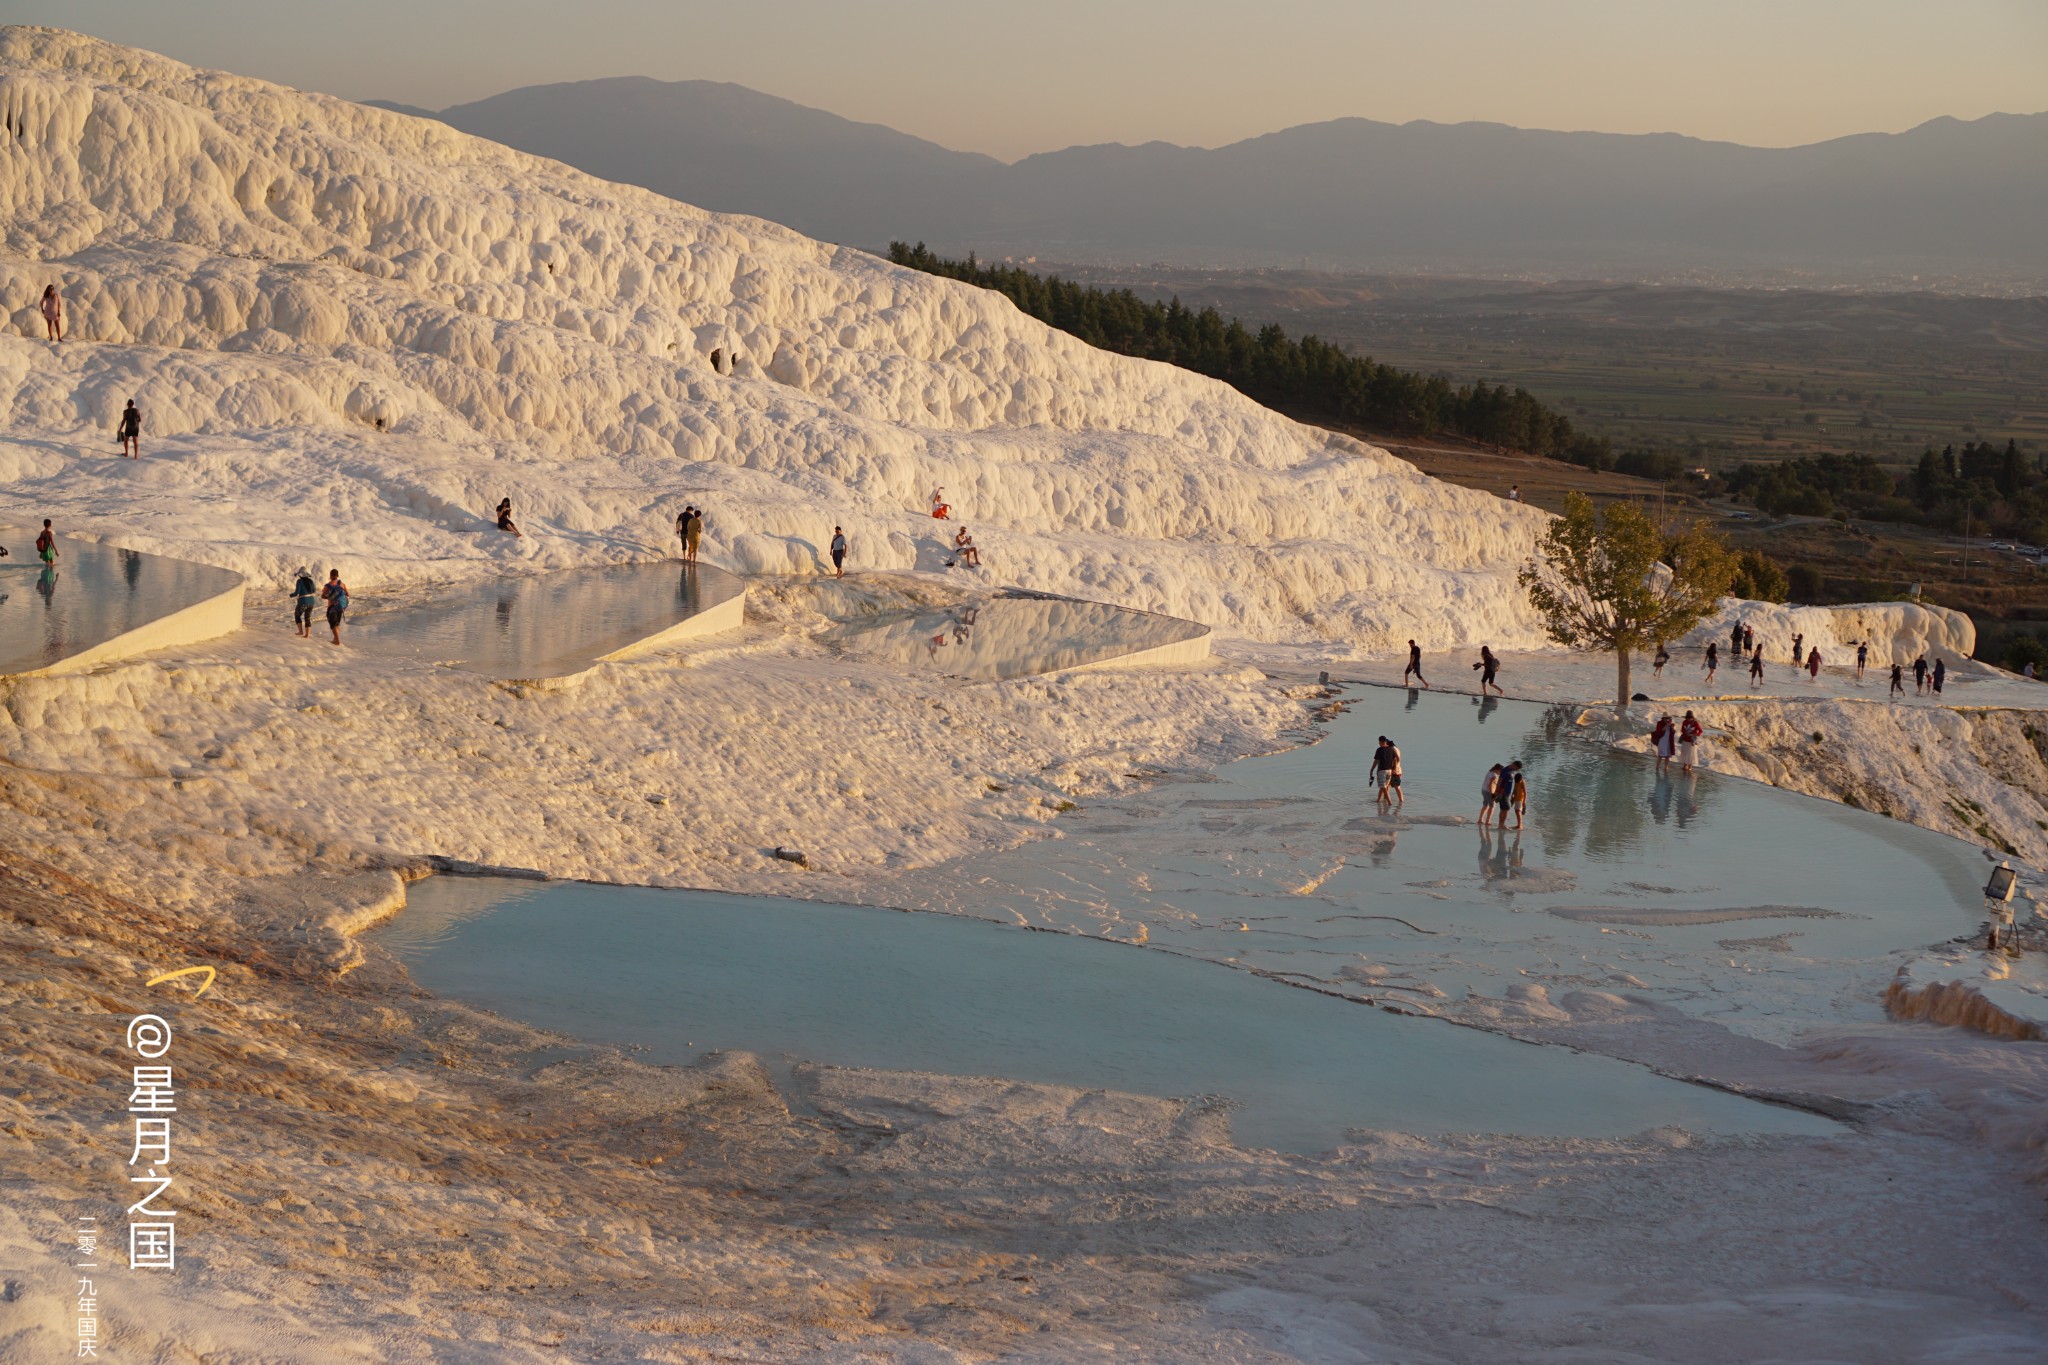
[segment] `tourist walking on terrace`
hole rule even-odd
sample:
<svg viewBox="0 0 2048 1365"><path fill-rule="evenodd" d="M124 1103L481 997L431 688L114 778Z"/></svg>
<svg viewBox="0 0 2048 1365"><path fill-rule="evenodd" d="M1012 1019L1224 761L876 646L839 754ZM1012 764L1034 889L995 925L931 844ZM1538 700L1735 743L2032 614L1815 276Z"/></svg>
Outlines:
<svg viewBox="0 0 2048 1365"><path fill-rule="evenodd" d="M1937 656L1931 675L1931 686L1932 694L1937 697L1941 695L1947 670L1944 659Z"/></svg>
<svg viewBox="0 0 2048 1365"><path fill-rule="evenodd" d="M1697 744L1703 733L1703 727L1692 711L1686 710L1678 732L1678 745L1681 770L1688 774L1692 772L1697 758Z"/></svg>
<svg viewBox="0 0 2048 1365"><path fill-rule="evenodd" d="M1482 671L1482 698L1490 687L1495 694L1504 696L1504 690L1497 684L1497 675L1499 662L1488 646L1482 645L1480 652L1481 656L1480 660L1472 665L1473 669Z"/></svg>
<svg viewBox="0 0 2048 1365"><path fill-rule="evenodd" d="M1926 687L1929 669L1924 650L1915 660L1912 666L1916 683L1915 696L1923 695Z"/></svg>
<svg viewBox="0 0 2048 1365"><path fill-rule="evenodd" d="M844 564L848 549L848 541L840 526L835 525L829 549L835 572L835 577L844 578Z"/></svg>
<svg viewBox="0 0 2048 1365"><path fill-rule="evenodd" d="M339 626L350 603L349 592L337 569L330 569L330 579L320 590L320 597L327 602L326 619L332 633L332 644L340 646Z"/></svg>
<svg viewBox="0 0 2048 1365"><path fill-rule="evenodd" d="M302 638L310 638L315 607L319 597L319 590L308 568L302 566L298 571L291 595L294 603L293 618L296 635Z"/></svg>
<svg viewBox="0 0 2048 1365"><path fill-rule="evenodd" d="M47 566L54 565L58 558L59 554L51 520L46 518L42 524L42 529L35 541L35 547L40 561Z"/></svg>
<svg viewBox="0 0 2048 1365"><path fill-rule="evenodd" d="M1705 648L1704 661L1704 681L1708 686L1713 683L1717 672L1718 660L1717 643L1710 641Z"/></svg>
<svg viewBox="0 0 2048 1365"><path fill-rule="evenodd" d="M52 342L61 342L63 329L63 305L57 284L48 284L41 298L38 308L46 324L46 339Z"/></svg>
<svg viewBox="0 0 2048 1365"><path fill-rule="evenodd" d="M1822 665L1820 653L1816 645L1810 652L1806 661L1806 667L1809 674L1810 684L1817 681L1818 674Z"/></svg>
<svg viewBox="0 0 2048 1365"><path fill-rule="evenodd" d="M135 400L129 399L120 417L117 432L124 455L130 458L139 458L139 438L141 422L141 414Z"/></svg>
<svg viewBox="0 0 2048 1365"><path fill-rule="evenodd" d="M1376 789L1376 803L1381 806L1405 803L1401 790L1401 756L1399 750L1388 737L1381 735L1373 757L1370 773Z"/></svg>
<svg viewBox="0 0 2048 1365"><path fill-rule="evenodd" d="M1795 633L1792 644L1792 660L1795 668L1802 666L1804 661L1802 650L1803 644L1803 633Z"/></svg>
<svg viewBox="0 0 2048 1365"><path fill-rule="evenodd" d="M1889 699L1903 695L1902 666L1896 662L1891 666Z"/></svg>
<svg viewBox="0 0 2048 1365"><path fill-rule="evenodd" d="M1667 713L1660 716L1653 727L1650 739L1656 762L1656 768L1660 773L1666 771L1675 751L1676 729L1671 717Z"/></svg>
<svg viewBox="0 0 2048 1365"><path fill-rule="evenodd" d="M512 514L512 504L510 498L506 496L496 507L496 528L518 538L522 538L522 533L514 521Z"/></svg>
<svg viewBox="0 0 2048 1365"><path fill-rule="evenodd" d="M1753 626L1747 624L1743 625L1743 641L1742 645L1744 652L1753 652L1756 646L1755 633Z"/></svg>
<svg viewBox="0 0 2048 1365"><path fill-rule="evenodd" d="M1858 686L1862 685L1864 678L1868 654L1868 644L1867 640L1858 643L1856 653L1855 679Z"/></svg>
<svg viewBox="0 0 2048 1365"><path fill-rule="evenodd" d="M1411 638L1408 642L1408 661L1402 676L1403 685L1409 685L1409 678L1412 673L1416 682L1426 689L1430 687L1423 675L1422 666L1422 653L1416 641Z"/></svg>
<svg viewBox="0 0 2048 1365"><path fill-rule="evenodd" d="M1764 663L1763 652L1759 649L1752 653L1750 662L1749 677L1752 688L1756 688L1762 684L1764 671Z"/></svg>
<svg viewBox="0 0 2048 1365"><path fill-rule="evenodd" d="M1664 643L1660 640L1657 645L1653 661L1653 679L1660 679L1664 667L1669 663L1670 655Z"/></svg>

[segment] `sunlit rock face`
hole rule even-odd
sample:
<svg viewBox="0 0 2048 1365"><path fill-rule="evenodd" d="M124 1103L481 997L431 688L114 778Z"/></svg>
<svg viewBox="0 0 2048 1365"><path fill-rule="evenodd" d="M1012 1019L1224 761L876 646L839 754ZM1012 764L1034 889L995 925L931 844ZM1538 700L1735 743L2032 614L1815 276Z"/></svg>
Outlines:
<svg viewBox="0 0 2048 1365"><path fill-rule="evenodd" d="M1185 370L1106 354L1024 316L994 293L901 269L755 219L713 214L470 137L438 123L214 72L57 30L0 29L0 295L10 322L0 343L0 489L130 543L278 579L310 557L345 567L359 586L651 557L672 549L675 513L688 501L706 509L704 561L746 573L820 571L834 525L845 526L858 569L936 567L957 522L971 527L992 579L1180 615L1259 640L1401 648L1408 637L1537 647L1542 641L1513 581L1543 514L1432 480L1375 448L1294 423ZM115 417L130 397L144 410L143 461L115 466ZM49 345L36 302L48 283L63 289L67 340ZM487 511L512 496L524 539L495 534ZM940 487L952 523L927 515Z"/></svg>

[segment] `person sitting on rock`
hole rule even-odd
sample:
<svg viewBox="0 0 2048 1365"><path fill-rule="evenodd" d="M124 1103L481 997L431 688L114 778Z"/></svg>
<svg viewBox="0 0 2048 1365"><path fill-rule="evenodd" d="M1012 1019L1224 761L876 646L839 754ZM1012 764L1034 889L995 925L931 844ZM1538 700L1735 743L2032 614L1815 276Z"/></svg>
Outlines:
<svg viewBox="0 0 2048 1365"><path fill-rule="evenodd" d="M979 551L966 527L962 526L956 535L953 544L960 560L970 567L981 567Z"/></svg>
<svg viewBox="0 0 2048 1365"><path fill-rule="evenodd" d="M496 525L499 530L507 532L515 537L522 537L521 532L512 518L512 503L508 497L501 500L496 509Z"/></svg>
<svg viewBox="0 0 2048 1365"><path fill-rule="evenodd" d="M931 508L931 516L935 519L950 519L950 505L943 500L943 488L935 488L931 496L930 504Z"/></svg>

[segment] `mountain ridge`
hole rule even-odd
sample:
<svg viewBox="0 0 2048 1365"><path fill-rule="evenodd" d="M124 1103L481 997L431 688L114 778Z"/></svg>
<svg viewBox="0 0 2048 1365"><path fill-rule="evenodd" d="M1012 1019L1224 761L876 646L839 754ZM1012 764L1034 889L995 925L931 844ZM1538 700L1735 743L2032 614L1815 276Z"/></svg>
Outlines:
<svg viewBox="0 0 2048 1365"><path fill-rule="evenodd" d="M1683 134L1528 129L1491 121L1395 123L1353 116L1299 124L1208 148L1167 142L1078 144L1005 162L728 83L627 77L526 87L432 115L462 130L707 207L771 218L823 238L872 248L894 238L925 240L944 250L1241 265L1309 261L1332 267L1582 271L1719 269L2048 276L2048 248L2029 224L2048 214L2048 112L1933 118L1901 132L1864 132L1792 147L1765 148Z"/></svg>

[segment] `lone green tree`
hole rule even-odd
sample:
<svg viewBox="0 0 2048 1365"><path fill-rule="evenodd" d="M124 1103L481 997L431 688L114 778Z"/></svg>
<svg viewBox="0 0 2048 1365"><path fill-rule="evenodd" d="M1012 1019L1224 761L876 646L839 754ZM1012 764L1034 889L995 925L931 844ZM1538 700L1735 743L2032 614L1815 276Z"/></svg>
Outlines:
<svg viewBox="0 0 2048 1365"><path fill-rule="evenodd" d="M1584 495L1571 494L1563 515L1552 523L1518 577L1554 642L1572 648L1613 650L1617 659L1617 711L1624 716L1630 699L1631 651L1681 636L1707 618L1736 575L1737 559L1720 536L1697 524L1669 544L1649 516L1633 503L1616 502L1599 512Z"/></svg>

